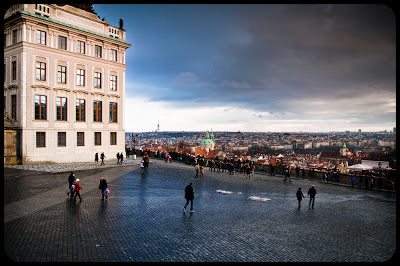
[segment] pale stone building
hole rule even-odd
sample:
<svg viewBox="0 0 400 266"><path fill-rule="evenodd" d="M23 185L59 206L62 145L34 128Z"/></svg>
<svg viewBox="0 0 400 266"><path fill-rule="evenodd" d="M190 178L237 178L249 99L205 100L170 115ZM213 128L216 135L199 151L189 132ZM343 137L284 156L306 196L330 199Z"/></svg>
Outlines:
<svg viewBox="0 0 400 266"><path fill-rule="evenodd" d="M99 18L90 5L24 4L15 4L5 13L4 20L4 111L8 113L13 122L13 129L19 133L10 135L18 137L15 154L19 155L22 164L53 162L78 162L93 161L95 153L104 152L107 158L115 158L116 153L125 151L124 107L125 89L125 75L126 71L125 54L130 45L126 40L126 33L121 19L119 27L112 26L106 21ZM11 147L6 142L4 146Z"/></svg>

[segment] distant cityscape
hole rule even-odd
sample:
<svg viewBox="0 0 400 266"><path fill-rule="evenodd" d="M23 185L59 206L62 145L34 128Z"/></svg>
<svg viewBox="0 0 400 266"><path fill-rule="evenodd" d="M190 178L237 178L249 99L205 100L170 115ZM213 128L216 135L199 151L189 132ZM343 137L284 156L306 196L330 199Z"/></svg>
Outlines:
<svg viewBox="0 0 400 266"><path fill-rule="evenodd" d="M146 150L153 151L170 151L181 152L185 151L195 156L202 155L209 158L214 157L218 152L223 153L225 157L232 158L235 156L241 158L248 158L254 161L266 158L271 158L280 154L300 154L313 156L315 160L308 161L308 165L317 161L322 164L329 162L337 165L341 162L345 162L349 165L361 162L362 159L383 160L390 161L391 168L395 168L396 127L393 131L369 132L362 132L362 130L355 132L348 131L344 132L313 133L299 132L239 132L212 132L214 145L211 150L205 151L201 144L206 137L209 131L197 132L186 131L150 132L125 132L126 149ZM320 160L325 157L327 160Z"/></svg>

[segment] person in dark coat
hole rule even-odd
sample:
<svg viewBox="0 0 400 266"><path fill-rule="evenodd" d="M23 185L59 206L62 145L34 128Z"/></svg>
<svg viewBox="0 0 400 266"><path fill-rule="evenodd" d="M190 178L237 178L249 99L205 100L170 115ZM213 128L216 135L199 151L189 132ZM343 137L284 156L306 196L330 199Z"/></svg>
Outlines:
<svg viewBox="0 0 400 266"><path fill-rule="evenodd" d="M104 192L108 186L107 187L107 182L101 175L100 180L99 189L101 190L102 198L101 200L104 200L104 197L105 195L107 200L108 196L103 194L105 193Z"/></svg>
<svg viewBox="0 0 400 266"><path fill-rule="evenodd" d="M98 167L99 158L98 153L96 153L95 156L95 162Z"/></svg>
<svg viewBox="0 0 400 266"><path fill-rule="evenodd" d="M102 152L100 158L101 156L101 165L105 165L104 162L105 157L106 158L104 154L104 152Z"/></svg>
<svg viewBox="0 0 400 266"><path fill-rule="evenodd" d="M316 190L314 185L312 185L312 186L308 191L308 195L310 196L309 209L312 201L312 210L314 207L315 198Z"/></svg>
<svg viewBox="0 0 400 266"><path fill-rule="evenodd" d="M74 172L71 172L68 178L69 185L69 189L70 188L75 180L75 177Z"/></svg>
<svg viewBox="0 0 400 266"><path fill-rule="evenodd" d="M300 186L297 192L296 191L296 195L298 202L298 209L300 209L302 198L305 198L301 190L301 188Z"/></svg>
<svg viewBox="0 0 400 266"><path fill-rule="evenodd" d="M68 178L69 185L68 189L69 187L69 192L66 194L69 195L71 196L71 200L73 198L74 190L74 188L72 186L75 180L75 177L74 172L71 172Z"/></svg>
<svg viewBox="0 0 400 266"><path fill-rule="evenodd" d="M192 183L190 183L185 189L185 198L187 201L183 209L183 213L186 213L186 208L189 203L189 200L191 203L191 213L193 213L194 212L193 207L194 191L192 185Z"/></svg>

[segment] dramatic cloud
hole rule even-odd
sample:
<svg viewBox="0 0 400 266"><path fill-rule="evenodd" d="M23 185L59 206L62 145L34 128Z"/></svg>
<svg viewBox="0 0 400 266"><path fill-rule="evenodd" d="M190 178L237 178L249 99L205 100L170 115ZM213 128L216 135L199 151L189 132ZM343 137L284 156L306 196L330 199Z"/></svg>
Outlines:
<svg viewBox="0 0 400 266"><path fill-rule="evenodd" d="M105 16L110 23L116 25L119 18L123 17L129 43L133 44L126 54L127 67L126 84L127 105L136 98L146 99L146 106L158 106L165 109L156 112L150 107L151 120L141 121L141 131L154 130L153 126L159 119L162 124L161 114L170 118L164 121L165 128L180 130L204 130L213 126L215 130L268 131L296 131L367 130L391 130L395 126L396 90L396 38L395 17L393 11L385 5L265 5L95 5L95 11L101 16ZM138 118L131 116L126 124L126 130L137 130ZM183 111L187 117L196 117L198 121L196 126L181 118ZM171 117L180 123L173 124Z"/></svg>

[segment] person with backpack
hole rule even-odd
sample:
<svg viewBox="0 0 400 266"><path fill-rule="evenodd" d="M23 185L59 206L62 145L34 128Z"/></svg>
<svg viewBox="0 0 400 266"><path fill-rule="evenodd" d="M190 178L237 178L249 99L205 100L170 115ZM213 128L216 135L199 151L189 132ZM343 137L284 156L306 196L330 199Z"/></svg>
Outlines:
<svg viewBox="0 0 400 266"><path fill-rule="evenodd" d="M104 176L101 176L100 179L99 189L101 190L102 198L101 200L104 201L104 197L105 195L107 200L108 196L108 195L104 193L108 187L107 185L107 181L102 177Z"/></svg>
<svg viewBox="0 0 400 266"><path fill-rule="evenodd" d="M81 180L77 179L76 180L74 183L75 183L75 192L74 201L75 201L77 196L79 197L80 201L82 201L82 197L80 195L80 190L83 189L80 185L79 182Z"/></svg>

